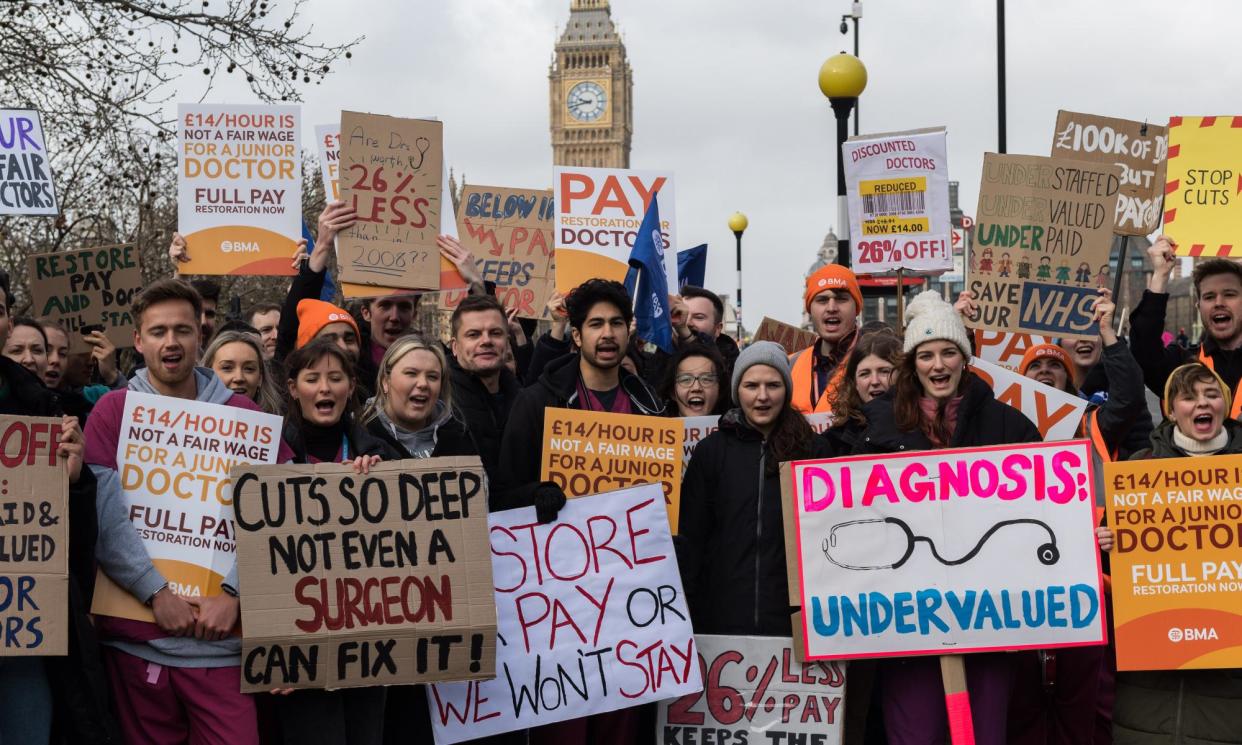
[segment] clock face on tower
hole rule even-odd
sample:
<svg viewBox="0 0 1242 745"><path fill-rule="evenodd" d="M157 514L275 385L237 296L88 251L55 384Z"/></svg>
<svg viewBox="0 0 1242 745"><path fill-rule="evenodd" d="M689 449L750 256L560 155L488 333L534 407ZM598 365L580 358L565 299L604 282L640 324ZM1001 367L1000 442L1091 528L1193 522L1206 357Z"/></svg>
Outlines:
<svg viewBox="0 0 1242 745"><path fill-rule="evenodd" d="M593 122L599 119L605 113L607 102L607 96L605 91L598 83L591 81L582 81L573 86L566 97L566 105L571 116L579 122Z"/></svg>

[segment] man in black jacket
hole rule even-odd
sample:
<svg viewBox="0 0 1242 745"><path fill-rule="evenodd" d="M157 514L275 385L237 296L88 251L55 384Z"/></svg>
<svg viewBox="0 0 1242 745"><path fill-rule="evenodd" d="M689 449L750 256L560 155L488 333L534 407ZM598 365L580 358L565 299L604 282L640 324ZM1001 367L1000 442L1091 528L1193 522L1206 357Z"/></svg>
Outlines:
<svg viewBox="0 0 1242 745"><path fill-rule="evenodd" d="M723 332L724 305L720 297L712 291L698 287L687 285L681 288L679 297L673 299L673 304L670 310L670 320L674 328L676 343L680 346L697 341L717 348L725 362L727 376L731 376L734 364L740 352L738 343Z"/></svg>
<svg viewBox="0 0 1242 745"><path fill-rule="evenodd" d="M499 469L501 439L511 410L520 390L517 378L504 364L505 352L510 348L509 329L504 309L492 295L467 295L454 310L450 322L452 336L449 369L454 404L461 413L474 440L490 482L495 485L500 482Z"/></svg>

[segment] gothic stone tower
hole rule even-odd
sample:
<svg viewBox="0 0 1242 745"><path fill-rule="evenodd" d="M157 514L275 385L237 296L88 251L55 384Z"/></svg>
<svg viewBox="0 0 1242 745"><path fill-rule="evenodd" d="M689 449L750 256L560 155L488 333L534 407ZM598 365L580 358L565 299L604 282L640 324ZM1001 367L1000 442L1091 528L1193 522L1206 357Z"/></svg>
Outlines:
<svg viewBox="0 0 1242 745"><path fill-rule="evenodd" d="M555 165L628 168L633 128L632 91L632 75L625 48L611 19L608 0L571 0L571 16L556 46L554 60L549 70L552 144Z"/></svg>

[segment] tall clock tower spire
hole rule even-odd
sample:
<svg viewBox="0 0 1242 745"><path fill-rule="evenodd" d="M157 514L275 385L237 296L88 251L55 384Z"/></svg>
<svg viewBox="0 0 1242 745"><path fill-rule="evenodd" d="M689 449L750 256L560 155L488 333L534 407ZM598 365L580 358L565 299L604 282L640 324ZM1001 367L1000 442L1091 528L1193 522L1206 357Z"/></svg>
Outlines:
<svg viewBox="0 0 1242 745"><path fill-rule="evenodd" d="M632 74L624 45L611 19L609 0L571 0L569 20L555 48L555 56L549 72L550 90L551 135L555 165L629 168L632 133Z"/></svg>

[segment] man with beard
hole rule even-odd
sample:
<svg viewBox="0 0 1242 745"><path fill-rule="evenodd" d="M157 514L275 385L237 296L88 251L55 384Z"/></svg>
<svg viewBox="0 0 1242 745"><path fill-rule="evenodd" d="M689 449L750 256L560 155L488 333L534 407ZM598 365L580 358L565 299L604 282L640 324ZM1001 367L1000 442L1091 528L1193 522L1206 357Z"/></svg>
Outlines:
<svg viewBox="0 0 1242 745"><path fill-rule="evenodd" d="M503 306L491 295L468 295L455 308L450 321L452 354L448 357L454 404L461 412L470 433L474 440L490 482L496 485L500 480L499 461L502 435L520 388L517 378L505 364L506 353L510 351L509 329Z"/></svg>
<svg viewBox="0 0 1242 745"><path fill-rule="evenodd" d="M862 306L862 297L856 276L848 268L835 264L826 264L807 278L804 296L804 305L818 339L815 344L790 356L793 390L792 406L805 414L829 412L832 394L845 370L845 362L857 336L857 322Z"/></svg>
<svg viewBox="0 0 1242 745"><path fill-rule="evenodd" d="M1169 236L1160 235L1147 251L1154 268L1148 287L1131 316L1130 348L1143 369L1145 384L1158 396L1163 396L1166 380L1173 370L1185 362L1199 360L1214 371L1234 393L1230 417L1237 418L1242 411L1242 396L1238 385L1242 377L1242 297L1242 266L1228 259L1209 259L1195 266L1192 276L1195 297L1204 332L1201 344L1183 348L1175 343L1164 347L1161 338L1165 328L1168 299L1167 288L1175 262L1174 251L1176 244Z"/></svg>

